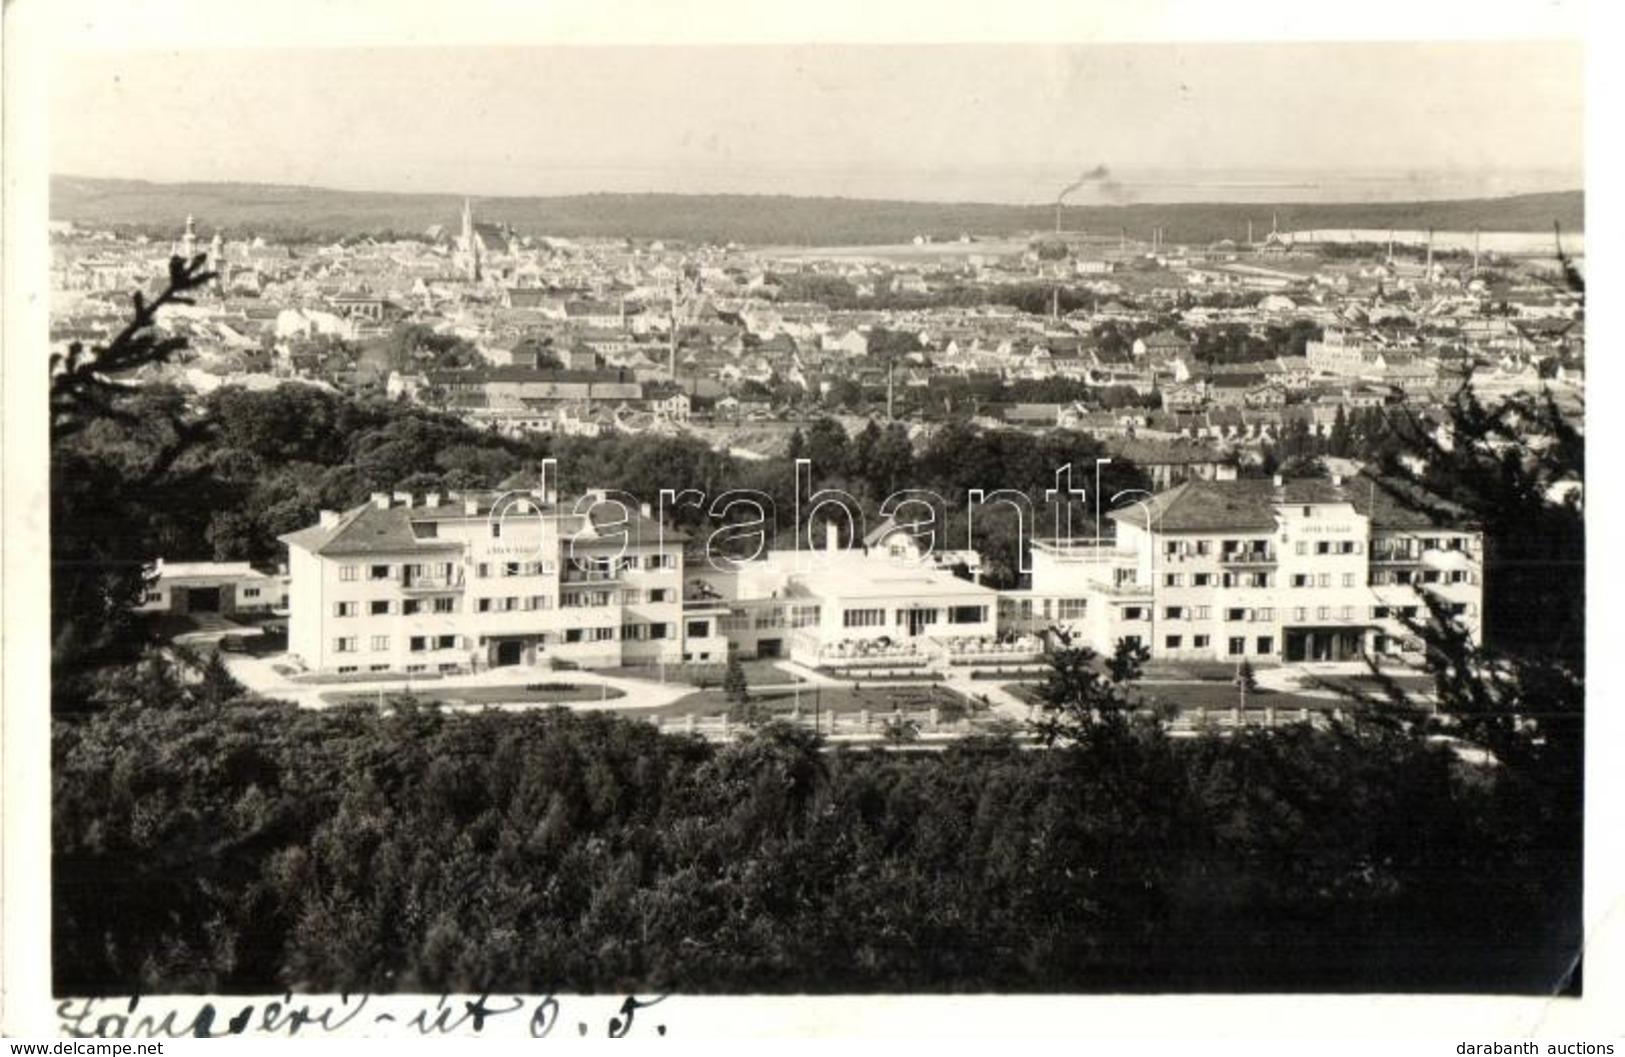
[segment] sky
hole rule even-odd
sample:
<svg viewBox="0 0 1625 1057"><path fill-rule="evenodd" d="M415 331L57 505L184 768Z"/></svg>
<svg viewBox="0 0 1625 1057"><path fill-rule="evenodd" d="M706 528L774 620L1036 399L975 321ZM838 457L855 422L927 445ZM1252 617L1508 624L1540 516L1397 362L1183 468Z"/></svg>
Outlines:
<svg viewBox="0 0 1625 1057"><path fill-rule="evenodd" d="M386 191L438 191L479 196L648 191L774 193L951 201L1046 202L1083 171L1106 165L1112 180L1088 183L1069 202L1457 197L1580 187L1584 161L1582 52L1573 43L1476 41L1453 43L969 45L567 47L201 48L100 51L55 65L51 112L51 169L55 173L144 179L268 182Z"/></svg>

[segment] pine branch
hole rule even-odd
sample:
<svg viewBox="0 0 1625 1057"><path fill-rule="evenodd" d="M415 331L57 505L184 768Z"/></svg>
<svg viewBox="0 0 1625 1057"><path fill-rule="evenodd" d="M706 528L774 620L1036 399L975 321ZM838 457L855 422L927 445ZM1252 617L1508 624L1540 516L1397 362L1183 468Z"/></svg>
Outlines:
<svg viewBox="0 0 1625 1057"><path fill-rule="evenodd" d="M189 293L209 283L215 274L205 270L206 255L198 254L189 261L177 256L170 259L167 286L150 302L140 290L132 295L133 314L126 326L105 345L87 350L81 342L74 342L65 354L53 354L50 400L54 433L59 437L75 433L100 417L129 422L133 417L117 408L115 398L134 389L133 385L114 376L127 374L147 365L167 363L174 354L188 347L185 337L158 338L153 332L161 310L168 305L190 305L196 303Z"/></svg>

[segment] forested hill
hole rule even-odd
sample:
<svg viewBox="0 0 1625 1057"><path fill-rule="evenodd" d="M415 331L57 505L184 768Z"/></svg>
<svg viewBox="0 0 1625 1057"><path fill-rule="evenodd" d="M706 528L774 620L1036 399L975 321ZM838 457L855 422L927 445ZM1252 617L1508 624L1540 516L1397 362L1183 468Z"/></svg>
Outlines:
<svg viewBox="0 0 1625 1057"><path fill-rule="evenodd" d="M618 236L757 244L838 245L896 243L924 235L947 240L963 233L989 237L1009 236L1053 226L1052 205L1024 206L739 195L596 194L559 197L475 198L477 219L510 224L521 233L567 237ZM455 195L363 192L292 186L236 183L165 183L58 176L52 178L51 218L94 227L129 225L155 233L172 234L191 213L203 232L250 233L293 240L379 233L419 234L432 225L456 226L463 200ZM1488 199L1399 203L1271 204L1208 203L1067 207L1066 227L1113 234L1122 229L1145 236L1160 225L1167 241L1197 243L1244 236L1248 221L1266 225L1273 215L1283 229L1334 228L1548 231L1555 220L1567 231L1583 230L1583 192L1571 191Z"/></svg>

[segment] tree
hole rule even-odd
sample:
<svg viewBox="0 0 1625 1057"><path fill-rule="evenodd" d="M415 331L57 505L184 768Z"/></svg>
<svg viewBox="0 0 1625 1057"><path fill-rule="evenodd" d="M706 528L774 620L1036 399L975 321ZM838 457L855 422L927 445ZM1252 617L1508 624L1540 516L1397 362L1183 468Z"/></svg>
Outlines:
<svg viewBox="0 0 1625 1057"><path fill-rule="evenodd" d="M1052 651L1047 658L1050 670L1035 692L1043 714L1033 725L1035 733L1045 745L1090 742L1105 733L1118 733L1129 726L1142 702L1133 685L1139 680L1144 662L1150 658L1149 650L1126 639L1119 640L1111 657L1103 658L1090 647L1074 647L1063 637L1062 648Z"/></svg>
<svg viewBox="0 0 1625 1057"><path fill-rule="evenodd" d="M722 688L727 699L733 704L742 706L749 701L748 681L736 649L730 644Z"/></svg>

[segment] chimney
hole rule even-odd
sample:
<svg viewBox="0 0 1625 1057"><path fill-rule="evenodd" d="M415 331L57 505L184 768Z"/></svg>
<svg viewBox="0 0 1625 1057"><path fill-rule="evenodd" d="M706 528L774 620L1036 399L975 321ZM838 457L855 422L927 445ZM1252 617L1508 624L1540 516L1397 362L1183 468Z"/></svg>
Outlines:
<svg viewBox="0 0 1625 1057"><path fill-rule="evenodd" d="M653 517L651 504L644 502L640 504L640 512L641 516L647 519Z"/></svg>
<svg viewBox="0 0 1625 1057"><path fill-rule="evenodd" d="M319 511L319 526L322 528L328 528L335 527L341 519L341 512L325 509Z"/></svg>
<svg viewBox="0 0 1625 1057"><path fill-rule="evenodd" d="M438 508L442 498L440 493L431 492L426 494L424 500L424 506L431 509Z"/></svg>
<svg viewBox="0 0 1625 1057"><path fill-rule="evenodd" d="M469 498L464 501L465 516L478 516L479 510L479 503L477 499Z"/></svg>
<svg viewBox="0 0 1625 1057"><path fill-rule="evenodd" d="M409 492L395 492L392 497L393 502L408 508L412 507L413 503L413 495Z"/></svg>
<svg viewBox="0 0 1625 1057"><path fill-rule="evenodd" d="M1280 474L1275 474L1273 478L1273 486L1278 489L1284 487L1284 477Z"/></svg>
<svg viewBox="0 0 1625 1057"><path fill-rule="evenodd" d="M370 498L373 505L379 509L388 509L390 505L390 496L386 493L376 492L371 494Z"/></svg>
<svg viewBox="0 0 1625 1057"><path fill-rule="evenodd" d="M830 552L838 551L839 547L839 529L837 523L832 520L826 523L826 550Z"/></svg>
<svg viewBox="0 0 1625 1057"><path fill-rule="evenodd" d="M1334 487L1341 487L1343 483L1343 475L1339 472L1333 472L1331 475L1331 482Z"/></svg>

